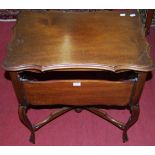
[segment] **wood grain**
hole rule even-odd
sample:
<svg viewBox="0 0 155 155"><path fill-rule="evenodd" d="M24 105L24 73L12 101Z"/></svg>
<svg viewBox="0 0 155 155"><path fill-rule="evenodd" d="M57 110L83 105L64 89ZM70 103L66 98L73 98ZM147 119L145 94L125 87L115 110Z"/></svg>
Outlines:
<svg viewBox="0 0 155 155"><path fill-rule="evenodd" d="M7 70L12 71L27 69L34 69L42 71L56 69L73 69L77 68L90 69L102 69L114 71L126 70L128 69L142 71L148 71L153 70L154 66L155 66L149 54L149 46L145 38L143 26L141 22L138 14L132 18L128 12L125 17L121 17L118 12L103 11L89 12L74 12L52 11L42 13L38 13L29 11L24 11L18 16L18 21L14 29L12 40L8 47L8 54L2 66Z"/></svg>
<svg viewBox="0 0 155 155"><path fill-rule="evenodd" d="M121 105L126 105L129 103L132 90L134 82L133 81L123 82L117 82L101 80L82 80L79 79L75 80L62 80L40 81L23 81L23 85L27 100L30 104L35 105L54 105L58 104L63 105L94 105L118 105L123 106ZM73 85L76 83L80 83L80 87L79 85Z"/></svg>

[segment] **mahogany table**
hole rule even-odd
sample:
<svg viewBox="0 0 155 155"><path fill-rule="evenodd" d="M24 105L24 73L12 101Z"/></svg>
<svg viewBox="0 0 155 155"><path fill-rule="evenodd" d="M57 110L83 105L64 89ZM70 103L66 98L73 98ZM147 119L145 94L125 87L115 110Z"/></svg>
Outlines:
<svg viewBox="0 0 155 155"><path fill-rule="evenodd" d="M21 121L31 132L30 141L35 143L35 132L43 126L59 116L73 109L79 112L82 110L87 110L108 121L119 128L123 130L123 142L128 141L127 130L137 121L139 114L139 100L145 81L148 72L154 69L155 66L149 54L150 49L145 37L144 29L138 14L134 16L127 12L125 16L120 15L120 13L107 11L87 12L66 12L60 11L38 12L24 11L19 15L17 23L13 30L12 39L8 46L8 53L3 64L4 69L10 73L12 81L19 103L19 117ZM43 107L41 106L54 107L58 107L62 109L52 113L44 120L33 125L27 116L27 109L35 107ZM124 123L113 118L102 110L103 106L112 108L119 107L128 108L131 114L128 121Z"/></svg>

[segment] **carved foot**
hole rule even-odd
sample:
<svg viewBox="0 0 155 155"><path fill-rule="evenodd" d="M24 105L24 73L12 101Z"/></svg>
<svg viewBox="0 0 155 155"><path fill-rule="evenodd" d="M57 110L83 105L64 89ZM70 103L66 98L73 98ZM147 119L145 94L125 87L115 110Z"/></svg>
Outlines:
<svg viewBox="0 0 155 155"><path fill-rule="evenodd" d="M123 135L122 140L123 138L123 143L124 143L128 141L128 136L126 131L123 131Z"/></svg>
<svg viewBox="0 0 155 155"><path fill-rule="evenodd" d="M35 144L35 135L33 131L30 136L29 141L34 144Z"/></svg>

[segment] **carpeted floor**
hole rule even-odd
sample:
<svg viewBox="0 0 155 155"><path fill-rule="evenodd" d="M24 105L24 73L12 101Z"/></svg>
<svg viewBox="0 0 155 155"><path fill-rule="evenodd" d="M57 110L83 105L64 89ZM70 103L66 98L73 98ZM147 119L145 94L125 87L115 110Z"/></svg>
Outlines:
<svg viewBox="0 0 155 155"><path fill-rule="evenodd" d="M141 110L139 119L137 123L132 127L128 131L129 140L126 144L122 142L122 131L110 124L104 120L86 111L80 113L76 113L73 111L69 112L55 120L41 129L36 133L36 145L70 146L72 145L76 146L91 145L99 146L108 145L121 145L125 146L132 145L155 145L155 83L155 79L153 76L152 79L146 82L142 96L140 102L140 106ZM26 146L29 145L33 145L28 140L29 135L29 131L22 124L19 120L17 111L18 105L16 97L13 90L11 82L5 78L4 74L4 70L0 67L0 145L22 145ZM10 39L11 33L11 28L16 23L4 23L0 22L0 64L1 64L6 53L6 45ZM43 118L51 111L49 110L30 110L29 115L34 121ZM117 110L109 110L109 114L110 113L115 116L121 120L127 120L129 115L128 111ZM151 29L151 33L148 39L151 46L151 53L155 60L155 27ZM152 75L155 76L155 70Z"/></svg>

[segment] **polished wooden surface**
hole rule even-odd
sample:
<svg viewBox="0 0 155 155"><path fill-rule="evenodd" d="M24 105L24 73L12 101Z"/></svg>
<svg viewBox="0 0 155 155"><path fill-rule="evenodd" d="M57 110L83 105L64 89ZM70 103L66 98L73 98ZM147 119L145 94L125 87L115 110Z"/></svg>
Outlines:
<svg viewBox="0 0 155 155"><path fill-rule="evenodd" d="M123 17L117 12L106 11L88 12L74 12L52 11L41 13L27 11L23 11L19 16L17 24L14 29L12 40L8 48L8 54L4 62L3 67L7 70L14 71L26 69L35 69L43 71L54 69L64 69L68 68L73 69L78 68L89 69L102 69L114 71L119 71L125 69L129 69L141 71L150 71L155 67L149 55L149 46L145 39L143 26L142 25L138 14L134 17L130 17L129 12Z"/></svg>
<svg viewBox="0 0 155 155"><path fill-rule="evenodd" d="M35 105L70 105L78 106L83 105L104 105L115 105L124 106L122 105L127 105L130 101L131 94L134 82L116 82L100 80L80 80L76 79L78 80L55 80L39 82L30 81L26 81L23 83L24 87L24 90L27 97L27 100L30 104Z"/></svg>
<svg viewBox="0 0 155 155"><path fill-rule="evenodd" d="M139 101L148 71L150 71L155 67L149 55L149 47L145 39L143 29L138 15L132 17L127 13L125 17L121 17L119 13L105 11L101 12L86 12L82 13L76 12L60 12L51 11L47 13L35 13L24 11L19 17L18 23L14 29L14 33L9 48L8 54L4 62L3 66L10 74L11 78L19 103L19 107L18 111L20 120L31 132L30 141L35 144L35 132L40 128L56 118L69 111L75 108L78 113L82 109L87 110L108 121L119 128L123 130L122 138L124 142L128 140L127 131L138 119L139 115ZM62 110L52 113L45 119L37 123L32 123L28 117L27 112L29 108L38 107L53 106L63 107ZM109 115L100 108L104 107L113 107L129 108L131 115L126 123L122 122L115 119Z"/></svg>
<svg viewBox="0 0 155 155"><path fill-rule="evenodd" d="M23 96L25 96L26 102L32 105L62 105L60 104L67 105L81 106L88 105L102 105L104 102L104 105L117 105L121 106L126 105L130 102L131 94L135 82L138 75L132 71L117 73L118 74L108 71L50 71L41 73L37 73L28 71L22 71L19 75L21 85L24 90Z"/></svg>

